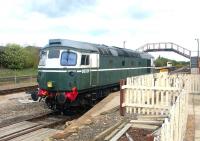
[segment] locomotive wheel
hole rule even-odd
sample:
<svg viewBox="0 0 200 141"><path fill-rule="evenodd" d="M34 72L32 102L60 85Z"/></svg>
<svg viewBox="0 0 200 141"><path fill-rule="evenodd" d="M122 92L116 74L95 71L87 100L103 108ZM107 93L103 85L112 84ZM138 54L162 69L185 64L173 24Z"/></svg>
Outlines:
<svg viewBox="0 0 200 141"><path fill-rule="evenodd" d="M39 97L38 98L38 94L37 96L38 91L32 91L31 94L31 99L32 97L33 101L37 101Z"/></svg>
<svg viewBox="0 0 200 141"><path fill-rule="evenodd" d="M55 104L51 98L47 97L45 98L45 102L48 108L54 110L54 106Z"/></svg>
<svg viewBox="0 0 200 141"><path fill-rule="evenodd" d="M66 101L65 95L64 91L63 93L58 93L56 97L56 99L59 105L64 105Z"/></svg>

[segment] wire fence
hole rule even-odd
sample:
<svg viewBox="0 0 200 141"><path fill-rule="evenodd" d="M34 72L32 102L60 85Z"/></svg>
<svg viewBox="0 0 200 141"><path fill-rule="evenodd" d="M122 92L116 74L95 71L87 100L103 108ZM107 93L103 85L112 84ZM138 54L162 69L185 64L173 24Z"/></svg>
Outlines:
<svg viewBox="0 0 200 141"><path fill-rule="evenodd" d="M20 76L8 77L0 77L0 90L15 88L30 86L38 84L37 83L37 75L28 75L30 76L25 75L24 76Z"/></svg>

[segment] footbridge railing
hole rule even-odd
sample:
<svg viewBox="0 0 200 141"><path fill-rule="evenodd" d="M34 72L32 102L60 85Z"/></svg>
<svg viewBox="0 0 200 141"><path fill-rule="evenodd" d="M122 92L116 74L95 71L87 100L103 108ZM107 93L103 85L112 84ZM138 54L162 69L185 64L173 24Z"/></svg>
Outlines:
<svg viewBox="0 0 200 141"><path fill-rule="evenodd" d="M148 52L163 51L172 51L178 53L178 54L183 56L189 59L191 58L191 51L174 43L168 42L164 42L162 43L148 43L141 47L137 49L136 50L144 52Z"/></svg>

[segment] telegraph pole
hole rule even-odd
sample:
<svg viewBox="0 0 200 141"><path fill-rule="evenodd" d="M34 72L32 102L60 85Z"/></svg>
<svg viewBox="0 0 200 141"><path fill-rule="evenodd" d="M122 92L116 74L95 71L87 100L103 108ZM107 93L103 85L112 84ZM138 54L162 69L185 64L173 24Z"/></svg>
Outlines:
<svg viewBox="0 0 200 141"><path fill-rule="evenodd" d="M199 38L194 39L197 41L197 66L199 69Z"/></svg>
<svg viewBox="0 0 200 141"><path fill-rule="evenodd" d="M126 41L123 41L123 48L125 48Z"/></svg>

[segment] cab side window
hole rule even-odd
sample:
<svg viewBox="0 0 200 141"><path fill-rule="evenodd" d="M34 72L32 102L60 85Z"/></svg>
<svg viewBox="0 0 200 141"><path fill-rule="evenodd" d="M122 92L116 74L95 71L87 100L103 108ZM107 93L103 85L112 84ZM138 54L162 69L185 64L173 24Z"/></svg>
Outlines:
<svg viewBox="0 0 200 141"><path fill-rule="evenodd" d="M89 55L82 55L81 58L81 65L89 65Z"/></svg>

